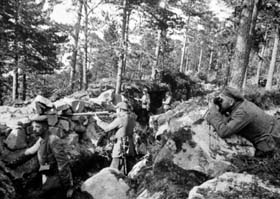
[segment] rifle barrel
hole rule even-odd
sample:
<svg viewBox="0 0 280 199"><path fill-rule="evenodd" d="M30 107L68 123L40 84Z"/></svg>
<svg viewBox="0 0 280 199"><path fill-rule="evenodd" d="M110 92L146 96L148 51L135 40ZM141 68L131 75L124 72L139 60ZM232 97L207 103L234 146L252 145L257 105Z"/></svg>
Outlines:
<svg viewBox="0 0 280 199"><path fill-rule="evenodd" d="M101 111L99 112L91 112L77 113L69 114L69 116L87 116L94 115L105 114L109 114L109 112L107 111Z"/></svg>

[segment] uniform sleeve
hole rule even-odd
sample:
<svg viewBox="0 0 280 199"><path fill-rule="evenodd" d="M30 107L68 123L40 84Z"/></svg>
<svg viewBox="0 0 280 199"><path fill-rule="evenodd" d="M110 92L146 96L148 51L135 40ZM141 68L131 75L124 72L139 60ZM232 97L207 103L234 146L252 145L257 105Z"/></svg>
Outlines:
<svg viewBox="0 0 280 199"><path fill-rule="evenodd" d="M120 118L118 117L116 118L110 123L109 124L100 120L97 124L106 132L108 132L116 128L120 128L122 123L121 122Z"/></svg>
<svg viewBox="0 0 280 199"><path fill-rule="evenodd" d="M37 150L38 152L40 145L40 141L41 143L42 139L40 136L39 138L34 145L29 148L25 150L24 154L27 155L32 155L36 153L37 153Z"/></svg>
<svg viewBox="0 0 280 199"><path fill-rule="evenodd" d="M230 120L226 121L224 121L223 116L220 112L216 111L210 111L208 115L206 116L206 120L213 126L217 133L220 137L225 138L230 136L234 134L236 134L249 124L251 121L251 117L242 109L238 109L231 115Z"/></svg>
<svg viewBox="0 0 280 199"><path fill-rule="evenodd" d="M73 180L71 171L69 163L69 159L66 153L65 152L65 148L61 140L56 136L51 136L50 139L50 146L51 150L53 153L57 163L59 175L61 182L63 187L67 189L73 186Z"/></svg>

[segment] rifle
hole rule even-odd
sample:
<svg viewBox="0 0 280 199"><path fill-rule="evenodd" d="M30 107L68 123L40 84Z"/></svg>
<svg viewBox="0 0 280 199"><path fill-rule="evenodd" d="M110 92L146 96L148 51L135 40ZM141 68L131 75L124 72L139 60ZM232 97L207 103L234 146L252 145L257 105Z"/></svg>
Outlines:
<svg viewBox="0 0 280 199"><path fill-rule="evenodd" d="M90 116L93 115L91 116L98 115L108 115L111 113L107 111L98 111L96 112L91 112L77 113L67 114L67 116Z"/></svg>

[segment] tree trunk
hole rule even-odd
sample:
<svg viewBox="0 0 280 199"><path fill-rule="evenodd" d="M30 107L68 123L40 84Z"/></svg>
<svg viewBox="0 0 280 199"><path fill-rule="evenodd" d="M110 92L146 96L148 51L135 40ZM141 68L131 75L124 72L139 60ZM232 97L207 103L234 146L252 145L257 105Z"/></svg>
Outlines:
<svg viewBox="0 0 280 199"><path fill-rule="evenodd" d="M82 15L83 1L84 0L79 0L79 8L78 10L77 21L75 25L74 43L74 48L72 54L71 61L71 65L70 82L71 90L75 89L74 88L74 86L76 71L76 66L78 50L79 35L80 31L80 27Z"/></svg>
<svg viewBox="0 0 280 199"><path fill-rule="evenodd" d="M269 70L267 78L267 82L266 85L265 90L271 90L272 88L273 72L274 74L275 66L276 62L277 54L279 39L279 29L277 24L275 28L274 39L274 43L273 48L272 55L270 63Z"/></svg>
<svg viewBox="0 0 280 199"><path fill-rule="evenodd" d="M213 50L211 49L209 62L208 69L209 72L211 69L212 62L213 58Z"/></svg>
<svg viewBox="0 0 280 199"><path fill-rule="evenodd" d="M15 56L14 61L13 76L13 80L12 95L12 99L14 102L17 98L18 100L18 64L19 60L18 53L18 30L19 20L20 4L19 0L16 0L16 4L15 21L15 38L14 42Z"/></svg>
<svg viewBox="0 0 280 199"><path fill-rule="evenodd" d="M238 32L236 44L234 57L232 61L232 65L231 76L230 86L241 89L243 84L246 69L249 61L250 49L250 28L252 20L252 16L254 4L254 1L250 0L244 0L243 3L243 8L241 13L240 24Z"/></svg>
<svg viewBox="0 0 280 199"><path fill-rule="evenodd" d="M185 69L185 73L189 70L188 66L189 60L188 51L189 53L189 49L187 46L186 53L186 58Z"/></svg>
<svg viewBox="0 0 280 199"><path fill-rule="evenodd" d="M155 75L155 72L158 66L159 59L160 49L161 44L162 30L160 29L158 29L157 38L157 43L155 51L155 60L153 65L152 66L152 77L156 76Z"/></svg>
<svg viewBox="0 0 280 199"><path fill-rule="evenodd" d="M254 38L255 34L255 27L257 19L258 13L259 8L261 4L261 0L254 0L253 10L252 15L252 19L250 27L249 36L249 55L248 59L247 59L245 64L246 68L245 69L245 73L243 81L242 89L244 90L246 86L247 78L248 67L250 55L252 44L252 39Z"/></svg>
<svg viewBox="0 0 280 199"><path fill-rule="evenodd" d="M129 32L129 26L130 14L131 14L130 10L127 9L126 14L126 24L124 36L124 52L123 65L122 63L123 67L123 74L125 74L126 70L127 56L128 48Z"/></svg>
<svg viewBox="0 0 280 199"><path fill-rule="evenodd" d="M84 5L85 21L85 29L84 34L85 38L84 51L85 55L83 69L82 78L82 82L83 86L82 89L85 90L88 88L87 70L88 66L88 11L87 6L88 8L88 4L87 0L84 0Z"/></svg>
<svg viewBox="0 0 280 199"><path fill-rule="evenodd" d="M183 66L185 58L185 54L187 41L188 40L187 35L187 30L185 30L185 38L182 50L181 60L180 65L180 69L178 70L182 73L184 70Z"/></svg>
<svg viewBox="0 0 280 199"><path fill-rule="evenodd" d="M226 72L224 86L227 86L229 83L230 75L231 71L230 64L228 63L226 63Z"/></svg>
<svg viewBox="0 0 280 199"><path fill-rule="evenodd" d="M256 82L254 83L258 84L260 78L260 74L263 62L264 54L266 47L266 43L268 32L267 30L266 30L264 38L264 42L262 46L261 52L260 53L260 57L257 67Z"/></svg>
<svg viewBox="0 0 280 199"><path fill-rule="evenodd" d="M126 34L127 12L128 4L127 0L123 0L123 12L122 29L122 41L121 52L119 56L118 68L117 72L117 76L116 89L115 93L118 94L120 93L121 89L122 80L123 70L126 67L124 66L126 57L125 56L125 44Z"/></svg>
<svg viewBox="0 0 280 199"><path fill-rule="evenodd" d="M13 84L12 95L12 99L14 102L17 98L18 100L18 69L16 68L14 68L13 73Z"/></svg>
<svg viewBox="0 0 280 199"><path fill-rule="evenodd" d="M201 68L201 64L202 60L203 50L201 46L200 52L199 63L198 62L197 72L200 72Z"/></svg>
<svg viewBox="0 0 280 199"><path fill-rule="evenodd" d="M21 88L22 86L21 96L21 100L25 101L26 99L26 89L27 91L26 87L27 89L26 78L26 74L23 70L22 75L22 84Z"/></svg>
<svg viewBox="0 0 280 199"><path fill-rule="evenodd" d="M160 50L161 48L160 55L161 59L162 57L161 62L161 67L163 71L164 67L165 55L166 48L166 44L167 40L166 42L167 30L165 29L163 29L161 33L162 33L161 38L161 46Z"/></svg>

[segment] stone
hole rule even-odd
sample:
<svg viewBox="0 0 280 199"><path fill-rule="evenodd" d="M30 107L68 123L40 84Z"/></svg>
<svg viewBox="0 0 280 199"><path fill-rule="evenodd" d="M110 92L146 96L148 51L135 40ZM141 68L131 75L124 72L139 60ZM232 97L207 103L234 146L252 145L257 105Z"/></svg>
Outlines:
<svg viewBox="0 0 280 199"><path fill-rule="evenodd" d="M187 108L185 103L185 108L181 105L179 105L180 109L176 108L172 114L173 119L168 119L164 122L161 118L169 118L169 113L167 113L167 117L157 117L162 120L161 123L163 124L157 127L156 138L163 142L163 146L160 150L156 158L154 164L158 164L162 161L169 160L178 166L186 170L193 170L201 172L208 176L215 177L229 170L235 170L235 168L230 161L234 155L244 155L252 157L254 154L255 150L252 143L241 137L237 136L232 136L231 138L223 139L219 137L207 123L206 121L196 125L192 124L205 114L206 109L202 109L194 104L188 107Z"/></svg>
<svg viewBox="0 0 280 199"><path fill-rule="evenodd" d="M62 128L56 127L49 127L49 131L50 133L59 137L62 138L66 135L65 134Z"/></svg>
<svg viewBox="0 0 280 199"><path fill-rule="evenodd" d="M75 145L79 142L79 138L78 134L74 133L70 133L65 139L66 144L69 145Z"/></svg>
<svg viewBox="0 0 280 199"><path fill-rule="evenodd" d="M132 179L137 179L137 178L139 174L143 169L147 168L148 164L148 160L145 158L136 163L128 174L128 177Z"/></svg>
<svg viewBox="0 0 280 199"><path fill-rule="evenodd" d="M268 183L253 175L248 174L244 173L239 173L227 172L222 175L210 180L209 180L198 186L193 187L193 188L189 193L188 199L202 199L217 198L221 199L236 198L250 199L255 198L279 198L280 192L280 188L272 185Z"/></svg>
<svg viewBox="0 0 280 199"><path fill-rule="evenodd" d="M84 111L85 106L85 102L81 101L82 100L78 100L67 98L65 99L67 99L67 103L69 104L72 109L74 113L79 113Z"/></svg>
<svg viewBox="0 0 280 199"><path fill-rule="evenodd" d="M115 90L113 89L109 89L109 90L102 92L99 96L95 98L91 98L89 101L92 103L94 103L100 105L104 104L108 104L113 101L114 93Z"/></svg>
<svg viewBox="0 0 280 199"><path fill-rule="evenodd" d="M57 124L58 120L58 116L55 114L53 115L47 115L47 118L49 126L55 126Z"/></svg>
<svg viewBox="0 0 280 199"><path fill-rule="evenodd" d="M26 136L24 128L20 127L19 127L12 129L12 130L4 142L6 142L5 143L9 149L14 150L22 149L26 147L27 147Z"/></svg>
<svg viewBox="0 0 280 199"><path fill-rule="evenodd" d="M127 193L130 187L126 184L125 180L125 176L119 171L113 168L108 167L103 169L99 172L88 179L82 184L81 189L83 191L85 191L89 193L95 199L128 199L128 197Z"/></svg>
<svg viewBox="0 0 280 199"><path fill-rule="evenodd" d="M53 107L53 103L48 99L40 95L37 95L35 99L34 98L33 102L40 102L40 103L45 105L47 107L52 108Z"/></svg>
<svg viewBox="0 0 280 199"><path fill-rule="evenodd" d="M98 135L97 133L95 125L95 123L91 122L93 123L91 123L87 126L86 133L87 136L96 147L98 141L100 137L99 133Z"/></svg>
<svg viewBox="0 0 280 199"><path fill-rule="evenodd" d="M40 95L39 95L33 100L32 104L33 108L36 113L40 115L43 114L53 108L53 103L48 99Z"/></svg>
<svg viewBox="0 0 280 199"><path fill-rule="evenodd" d="M59 100L55 102L54 103L55 107L57 111L64 111L68 109L70 109L70 105L68 104L63 100Z"/></svg>
<svg viewBox="0 0 280 199"><path fill-rule="evenodd" d="M69 121L64 119L60 119L58 122L57 127L59 127L66 131L67 133L70 129L70 122Z"/></svg>

